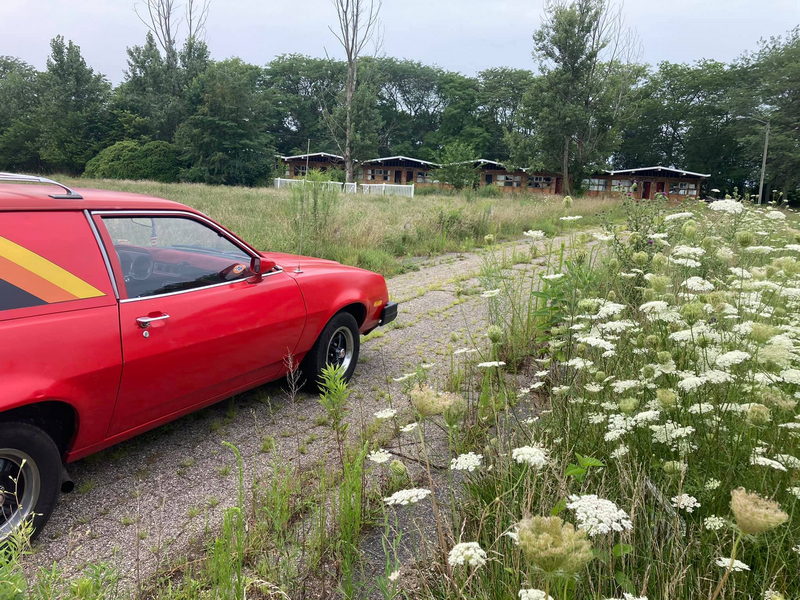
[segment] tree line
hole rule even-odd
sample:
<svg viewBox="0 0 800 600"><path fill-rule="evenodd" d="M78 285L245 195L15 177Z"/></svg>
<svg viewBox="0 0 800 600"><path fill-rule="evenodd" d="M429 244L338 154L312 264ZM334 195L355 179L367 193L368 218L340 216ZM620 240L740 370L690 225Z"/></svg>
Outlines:
<svg viewBox="0 0 800 600"><path fill-rule="evenodd" d="M276 154L295 154L318 151L341 153L336 126L347 123L352 157L359 160L402 154L428 160L486 158L516 166L563 173L578 192L583 178L595 169L666 165L712 174L708 186L730 191L756 188L767 119L771 126L766 188L797 196L800 181L800 28L759 43L756 49L728 63L703 59L693 64L661 63L655 67L638 64L628 51L627 36L605 0L575 0L549 5L543 24L533 35L531 70L497 67L469 76L418 62L382 56L361 56L357 63L292 54L279 56L263 67L236 58L215 61L202 38L192 31L180 45L174 37L165 42L153 27L142 43L127 49L127 71L116 87L87 64L76 44L58 35L54 40L43 72L15 57L0 57L0 170L247 185L263 184L273 175Z"/></svg>

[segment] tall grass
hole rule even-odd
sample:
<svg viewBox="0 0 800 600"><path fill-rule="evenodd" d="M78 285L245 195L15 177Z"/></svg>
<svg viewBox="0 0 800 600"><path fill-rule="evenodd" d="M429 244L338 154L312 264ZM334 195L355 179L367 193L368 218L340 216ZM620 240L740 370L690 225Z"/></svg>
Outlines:
<svg viewBox="0 0 800 600"><path fill-rule="evenodd" d="M336 201L319 190L314 213L314 199L297 189L249 188L116 180L59 178L77 187L108 189L146 194L178 201L203 211L260 249L295 253L302 252L311 240L314 254L348 264L376 270L386 275L402 272L409 267L408 257L430 256L452 251L464 251L483 244L485 236L492 235L498 240L518 238L527 229L541 229L553 234L567 226L557 220L564 213L560 198L538 195L514 194L496 198L481 198L474 195L405 197L364 195L340 195ZM572 213L586 216L580 226L598 224L605 217L620 218L619 201L607 198L575 199ZM315 234L314 227L324 224L324 233Z"/></svg>

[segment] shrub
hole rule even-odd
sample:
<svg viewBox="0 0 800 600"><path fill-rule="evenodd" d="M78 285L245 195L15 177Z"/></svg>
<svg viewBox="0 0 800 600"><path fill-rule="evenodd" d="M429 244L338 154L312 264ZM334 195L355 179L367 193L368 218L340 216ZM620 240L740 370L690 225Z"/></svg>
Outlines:
<svg viewBox="0 0 800 600"><path fill-rule="evenodd" d="M88 162L83 175L89 177L137 180L141 179L165 182L177 182L180 165L177 148L172 144L162 141L152 141L144 143L133 140L123 140L104 149Z"/></svg>

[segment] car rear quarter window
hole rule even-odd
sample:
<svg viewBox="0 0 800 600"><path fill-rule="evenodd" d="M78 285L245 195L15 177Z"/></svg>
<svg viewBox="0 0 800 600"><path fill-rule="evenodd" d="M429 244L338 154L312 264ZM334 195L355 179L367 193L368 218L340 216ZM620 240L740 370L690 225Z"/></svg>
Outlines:
<svg viewBox="0 0 800 600"><path fill-rule="evenodd" d="M116 301L108 272L96 239L83 212L77 211L52 212L33 211L0 213L0 320L36 314L111 304Z"/></svg>

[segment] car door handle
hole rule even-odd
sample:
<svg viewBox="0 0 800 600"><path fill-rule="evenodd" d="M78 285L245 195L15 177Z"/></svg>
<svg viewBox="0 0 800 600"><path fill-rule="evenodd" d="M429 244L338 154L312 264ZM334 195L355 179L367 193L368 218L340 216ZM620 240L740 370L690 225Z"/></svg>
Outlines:
<svg viewBox="0 0 800 600"><path fill-rule="evenodd" d="M148 328L152 322L167 320L171 316L167 314L162 314L159 316L151 317L147 316L139 317L136 320L137 324L142 328Z"/></svg>

